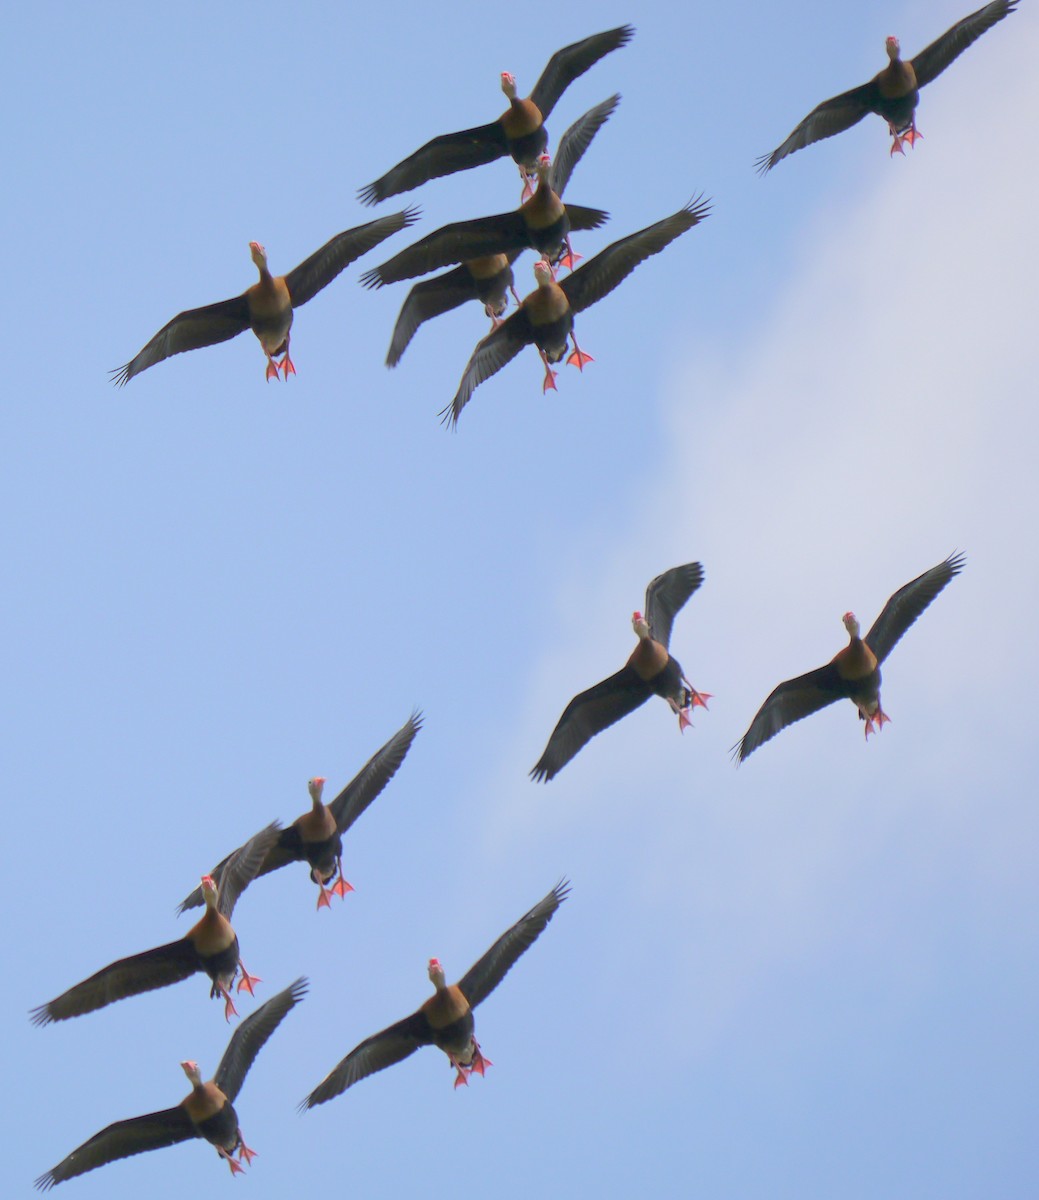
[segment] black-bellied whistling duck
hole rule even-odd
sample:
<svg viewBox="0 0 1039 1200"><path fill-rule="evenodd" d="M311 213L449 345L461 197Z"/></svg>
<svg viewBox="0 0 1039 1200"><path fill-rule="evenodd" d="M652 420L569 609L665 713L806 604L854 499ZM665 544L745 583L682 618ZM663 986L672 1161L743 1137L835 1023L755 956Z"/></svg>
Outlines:
<svg viewBox="0 0 1039 1200"><path fill-rule="evenodd" d="M286 377L297 372L289 356L289 335L294 309L304 304L335 279L344 268L390 236L418 220L418 209L408 209L338 234L288 274L281 276L270 275L265 248L257 242L249 242L251 258L261 274L259 281L238 297L182 312L166 324L131 361L111 373L115 384L122 386L140 372L173 355L226 341L251 328L267 356L266 379L278 378L279 365ZM279 354L283 356L279 364L274 361Z"/></svg>
<svg viewBox="0 0 1039 1200"><path fill-rule="evenodd" d="M899 39L890 35L885 42L889 64L869 82L823 102L812 111L777 149L757 160L756 167L762 175L787 156L812 143L840 133L856 124L871 112L887 120L893 140L890 153L904 153L904 144L914 145L921 136L916 129L914 116L920 89L933 80L981 35L1016 8L1018 0L994 0L958 22L907 63L901 59Z"/></svg>
<svg viewBox="0 0 1039 1200"><path fill-rule="evenodd" d="M365 1077L401 1061L424 1045L435 1045L445 1053L456 1072L454 1088L467 1083L469 1075L474 1071L482 1076L490 1062L483 1054L474 1036L473 1010L494 990L520 956L534 943L570 891L569 883L562 879L551 892L507 930L456 985L446 985L444 971L436 957L429 960L428 975L436 990L415 1013L359 1043L300 1104L301 1111L330 1100Z"/></svg>
<svg viewBox="0 0 1039 1200"><path fill-rule="evenodd" d="M865 737L882 728L890 719L880 706L881 675L880 666L908 628L965 564L964 554L954 554L901 588L891 596L864 639L860 635L860 625L852 612L845 613L842 619L849 636L849 644L840 650L828 664L777 686L762 705L742 739L732 750L738 766L757 748L787 726L843 698L848 698L856 705L860 719L865 721Z"/></svg>
<svg viewBox="0 0 1039 1200"><path fill-rule="evenodd" d="M513 264L523 249L515 249L506 254L494 254L467 261L450 271L415 284L409 292L397 318L386 360L387 367L396 367L421 323L459 307L468 300L477 299L484 305L485 312L496 328L507 305L509 292L519 306L520 300L515 288Z"/></svg>
<svg viewBox="0 0 1039 1200"><path fill-rule="evenodd" d="M510 290L517 304L521 303L514 286L513 263L526 246L545 240L552 258L558 254L558 247L542 232L549 209L548 190L533 209L521 210L534 225L512 240L520 243L505 252L494 252L461 262L454 270L415 285L408 294L397 320L385 365L396 366L415 332L424 321L452 310L471 298L480 299L495 328L507 304L507 295ZM548 187L561 198L575 168L594 136L620 102L617 94L585 113L564 132L552 163ZM499 245L502 227L520 234L516 213L448 226L404 252L403 267L418 266L411 274L434 268L425 266L428 251L452 256L456 230L457 244L481 235L478 228L486 228ZM380 267L364 276L371 287L384 284ZM385 266L400 266L400 255Z"/></svg>
<svg viewBox="0 0 1039 1200"><path fill-rule="evenodd" d="M416 711L393 737L374 754L356 775L327 806L322 801L325 779L317 777L307 783L313 806L279 834L256 873L260 876L297 861L306 861L311 867L311 879L320 887L316 908L329 907L332 893L344 898L346 892L354 890L342 874L342 836L382 791L398 770L422 724L422 714ZM178 914L203 903L203 891L197 887L178 907ZM234 855L229 855L212 870L212 876L219 884Z"/></svg>
<svg viewBox="0 0 1039 1200"><path fill-rule="evenodd" d="M555 265L567 254L566 265L570 265L569 232L599 228L609 217L603 210L564 204L553 176L552 161L547 154L537 160L538 187L532 196L516 211L449 224L421 239L386 262L362 275L361 282L371 289L433 271L449 264L530 247Z"/></svg>
<svg viewBox="0 0 1039 1200"><path fill-rule="evenodd" d="M575 346L566 363L582 368L592 357L579 348L573 334L574 316L597 302L619 285L642 261L660 251L707 216L711 205L698 197L675 214L613 243L558 283L544 261L533 264L538 288L523 299L520 307L477 345L466 367L454 400L441 414L446 424L454 425L477 387L500 370L531 342L537 346L545 367L543 390L554 389L556 375L550 366L566 357L571 338Z"/></svg>
<svg viewBox="0 0 1039 1200"><path fill-rule="evenodd" d="M86 1014L121 999L176 983L202 970L212 979L211 996L224 996L226 1018L237 1014L229 989L239 971L238 991L247 990L251 995L258 977L249 974L240 960L238 939L229 920L237 900L253 878L281 832L279 822L273 822L237 851L226 864L220 888L209 875L202 878L202 894L206 908L204 915L180 940L114 962L46 1004L31 1011L33 1024L42 1025Z"/></svg>
<svg viewBox="0 0 1039 1200"><path fill-rule="evenodd" d="M698 561L667 570L652 580L645 591L645 614L635 611L631 621L639 642L624 667L618 672L575 697L564 710L539 761L529 774L535 782L549 781L579 752L590 739L643 704L654 694L663 697L679 719L680 732L690 725L690 710L697 706L705 707L712 694L699 692L686 680L682 667L670 654L668 649L674 617L703 582L703 567Z"/></svg>
<svg viewBox="0 0 1039 1200"><path fill-rule="evenodd" d="M57 1184L121 1158L183 1142L195 1137L207 1139L229 1166L232 1174L243 1172L242 1159L250 1164L256 1152L245 1144L233 1104L257 1055L286 1014L307 994L307 979L302 977L270 999L240 1024L233 1034L211 1081L203 1083L197 1062L188 1060L180 1064L192 1085L192 1091L175 1107L113 1123L92 1137L34 1183L39 1190L46 1191Z"/></svg>
<svg viewBox="0 0 1039 1200"><path fill-rule="evenodd" d="M485 164L509 154L517 164L524 179L524 196L528 195L529 177L537 159L547 148L547 133L544 122L567 87L606 54L626 44L634 34L633 26L627 25L585 38L553 54L528 99L518 98L515 78L507 72L501 73L501 88L509 100L509 107L501 117L486 125L434 138L377 180L361 189L358 194L363 203L372 205L398 193L409 191L432 179Z"/></svg>

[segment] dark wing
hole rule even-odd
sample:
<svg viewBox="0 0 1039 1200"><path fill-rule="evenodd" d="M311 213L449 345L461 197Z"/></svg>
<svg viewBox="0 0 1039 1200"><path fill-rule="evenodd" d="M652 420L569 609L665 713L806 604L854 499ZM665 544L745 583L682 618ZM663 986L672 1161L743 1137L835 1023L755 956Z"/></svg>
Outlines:
<svg viewBox="0 0 1039 1200"><path fill-rule="evenodd" d="M304 304L332 281L347 266L390 236L411 225L419 218L420 209L412 207L398 213L386 216L352 229L339 233L284 277L293 307L296 308Z"/></svg>
<svg viewBox="0 0 1039 1200"><path fill-rule="evenodd" d="M33 1023L39 1026L85 1014L127 997L173 984L187 978L202 968L197 952L187 937L177 941L116 961L70 989L52 1001L33 1010L31 1016Z"/></svg>
<svg viewBox="0 0 1039 1200"><path fill-rule="evenodd" d="M635 34L635 28L629 24L593 35L558 51L552 56L529 96L540 112L543 119L547 118L562 94L571 83L607 54L627 44Z"/></svg>
<svg viewBox="0 0 1039 1200"><path fill-rule="evenodd" d="M35 1181L36 1188L44 1192L59 1183L118 1159L185 1141L197 1136L185 1109L179 1105L172 1108L116 1122L102 1130L69 1154L63 1161Z"/></svg>
<svg viewBox="0 0 1039 1200"><path fill-rule="evenodd" d="M374 288L433 271L451 264L528 246L526 226L520 211L516 211L449 224L421 239L380 266L371 269L361 276L361 281L367 288Z"/></svg>
<svg viewBox="0 0 1039 1200"><path fill-rule="evenodd" d="M259 873L265 859L278 841L281 831L280 822L274 821L231 855L223 872L218 891L218 911L229 920L239 896Z"/></svg>
<svg viewBox="0 0 1039 1200"><path fill-rule="evenodd" d="M958 22L913 58L911 64L916 75L918 87L922 87L938 76L957 57L986 31L1016 9L1018 0L995 0Z"/></svg>
<svg viewBox="0 0 1039 1200"><path fill-rule="evenodd" d="M894 593L889 599L865 638L866 643L876 656L878 663L882 663L909 627L953 577L961 571L965 563L965 556L958 552L927 571Z"/></svg>
<svg viewBox="0 0 1039 1200"><path fill-rule="evenodd" d="M432 1044L432 1034L428 1021L422 1012L417 1012L363 1041L348 1054L302 1102L299 1107L303 1111L330 1100L363 1078L403 1060L422 1046Z"/></svg>
<svg viewBox="0 0 1039 1200"><path fill-rule="evenodd" d="M345 833L379 794L396 773L405 758L416 735L422 724L422 714L416 710L405 724L369 760L328 806L340 834Z"/></svg>
<svg viewBox="0 0 1039 1200"><path fill-rule="evenodd" d="M847 685L843 683L834 663L829 664L778 685L763 703L740 742L732 750L738 766L758 747L769 740L785 727L808 716L847 695Z"/></svg>
<svg viewBox="0 0 1039 1200"><path fill-rule="evenodd" d="M434 138L378 179L358 191L359 198L365 205L372 205L398 193L409 191L430 180L491 162L509 153L504 127L497 120L486 125Z"/></svg>
<svg viewBox="0 0 1039 1200"><path fill-rule="evenodd" d="M704 574L702 566L698 561L673 568L654 578L647 587L645 602L645 614L653 638L666 648L669 644L674 617L703 582Z"/></svg>
<svg viewBox="0 0 1039 1200"><path fill-rule="evenodd" d="M574 312L580 312L595 303L611 291L645 259L659 252L679 236L697 224L709 214L710 202L698 197L676 213L646 228L613 243L559 283Z"/></svg>
<svg viewBox="0 0 1039 1200"><path fill-rule="evenodd" d="M536 782L549 781L577 754L590 739L643 704L652 694L652 688L627 664L618 672L578 695L569 703L559 720L540 759L529 775Z"/></svg>
<svg viewBox="0 0 1039 1200"><path fill-rule="evenodd" d="M550 182L555 194L562 196L574 168L583 156L597 132L609 118L621 100L620 94L616 94L588 111L570 126L559 141L552 163Z"/></svg>
<svg viewBox="0 0 1039 1200"><path fill-rule="evenodd" d="M508 929L466 974L457 984L473 1009L480 1004L497 986L522 954L535 942L570 891L569 881L563 879L543 899Z"/></svg>
<svg viewBox="0 0 1039 1200"><path fill-rule="evenodd" d="M309 982L302 976L288 987L272 997L242 1022L235 1031L221 1059L213 1080L232 1104L236 1100L246 1075L260 1050L285 1016L306 994Z"/></svg>
<svg viewBox="0 0 1039 1200"><path fill-rule="evenodd" d="M182 312L166 324L131 361L110 373L114 384L121 387L140 372L173 355L230 340L250 327L250 314L245 294L235 298Z"/></svg>
<svg viewBox="0 0 1039 1200"><path fill-rule="evenodd" d="M524 346L533 342L533 332L527 312L521 307L478 343L464 371L456 395L451 404L439 414L445 423L455 427L461 413L477 387L500 370L520 352Z"/></svg>
<svg viewBox="0 0 1039 1200"><path fill-rule="evenodd" d="M295 861L303 861L306 857L298 828L294 824L280 830L277 842L267 853L260 868L256 872L254 878L271 872ZM176 911L178 916L188 909L201 906L205 901L200 885L194 889L180 904ZM224 858L210 873L218 888L222 887L223 876L230 861L240 851L235 851Z"/></svg>
<svg viewBox="0 0 1039 1200"><path fill-rule="evenodd" d="M416 284L409 293L400 311L393 333L386 361L387 367L396 367L419 326L426 321L454 309L466 301L477 297L476 283L466 267L462 265L444 274Z"/></svg>
<svg viewBox="0 0 1039 1200"><path fill-rule="evenodd" d="M602 210L576 205L566 205L566 215L571 231L585 231L599 228L609 220L609 213Z"/></svg>
<svg viewBox="0 0 1039 1200"><path fill-rule="evenodd" d="M769 154L761 156L755 163L756 170L763 175L785 157L810 144L838 134L852 127L864 118L872 109L877 100L877 90L874 80L821 103L806 116L781 145Z"/></svg>

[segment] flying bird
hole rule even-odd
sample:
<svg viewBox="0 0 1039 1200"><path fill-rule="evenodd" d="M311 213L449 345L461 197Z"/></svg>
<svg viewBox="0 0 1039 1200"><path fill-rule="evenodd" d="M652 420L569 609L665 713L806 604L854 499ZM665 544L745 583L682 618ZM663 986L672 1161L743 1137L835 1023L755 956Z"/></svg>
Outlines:
<svg viewBox="0 0 1039 1200"><path fill-rule="evenodd" d="M537 289L524 298L519 308L478 344L465 369L454 401L440 413L445 422L453 427L477 387L500 370L528 344L536 344L545 367L543 390L555 389L556 374L550 366L567 357L567 363L582 368L592 357L579 347L573 334L574 316L597 302L619 285L643 260L657 253L709 214L710 202L698 197L673 215L611 244L560 282L555 281L550 266L542 260L534 264ZM575 347L567 356L571 338Z"/></svg>
<svg viewBox="0 0 1039 1200"><path fill-rule="evenodd" d="M330 1100L365 1077L401 1061L424 1045L435 1045L445 1053L456 1072L454 1088L467 1083L472 1071L482 1076L491 1062L483 1055L474 1035L473 1010L494 990L521 955L535 942L569 892L569 883L563 879L543 899L506 931L457 984L446 985L444 970L436 957L429 960L428 975L436 990L415 1013L359 1043L299 1105L302 1111Z"/></svg>
<svg viewBox="0 0 1039 1200"><path fill-rule="evenodd" d="M506 71L501 74L501 87L509 102L509 107L501 117L486 125L436 137L378 179L361 189L358 194L363 203L372 205L396 194L409 191L432 179L489 163L508 154L517 164L524 179L524 196L528 195L530 174L537 159L547 148L547 131L544 124L561 95L571 83L607 54L627 44L635 33L633 26L626 25L591 36L560 50L553 55L527 99L518 98L515 77Z"/></svg>
<svg viewBox="0 0 1039 1200"><path fill-rule="evenodd" d="M225 1000L225 1019L237 1014L229 989L239 971L238 991L247 990L251 995L259 977L249 974L240 960L238 939L229 921L237 899L251 881L280 834L279 822L273 822L232 855L223 871L220 888L209 875L202 878L202 893L206 910L203 917L179 940L114 962L31 1013L33 1023L40 1026L91 1012L119 1000L178 982L201 970L212 980L211 997L222 995Z"/></svg>
<svg viewBox="0 0 1039 1200"><path fill-rule="evenodd" d="M817 106L774 151L759 158L755 165L763 175L785 157L812 143L840 133L856 124L871 112L887 120L893 140L890 153L904 153L904 143L913 146L922 135L916 129L914 116L920 89L932 81L983 33L1016 9L1018 0L995 0L958 22L908 62L902 61L899 40L891 35L885 41L889 64L869 82L830 99Z"/></svg>
<svg viewBox="0 0 1039 1200"><path fill-rule="evenodd" d="M241 1161L251 1162L256 1152L245 1144L233 1104L258 1053L290 1009L306 995L307 979L301 978L274 996L236 1027L212 1080L204 1083L197 1063L189 1060L180 1064L192 1085L192 1091L175 1107L112 1123L69 1154L63 1161L35 1181L36 1188L44 1192L57 1184L121 1158L183 1142L196 1137L210 1141L233 1174L244 1172Z"/></svg>
<svg viewBox="0 0 1039 1200"><path fill-rule="evenodd" d="M422 714L416 711L393 737L374 754L356 775L328 805L321 800L326 779L317 777L309 781L308 788L312 803L311 808L281 831L255 874L260 876L278 869L292 862L305 861L309 864L311 880L320 888L316 908L329 907L332 893L344 898L346 893L355 889L344 878L342 870L342 836L382 791L401 766L422 723ZM178 907L178 914L204 903L202 888L196 888ZM210 873L219 886L229 864L240 850L222 860Z"/></svg>
<svg viewBox="0 0 1039 1200"><path fill-rule="evenodd" d="M591 738L633 711L655 694L665 699L679 719L680 732L690 725L690 710L697 706L705 707L712 694L698 692L686 679L681 665L670 654L668 649L674 617L703 582L703 567L698 561L673 568L654 578L646 589L645 614L635 611L631 623L639 640L626 665L618 672L575 697L564 710L539 761L529 774L535 782L549 781L578 753Z"/></svg>
<svg viewBox="0 0 1039 1200"><path fill-rule="evenodd" d="M472 299L480 300L495 326L505 309L509 290L518 305L520 301L514 286L513 264L526 247L543 240L553 254L559 253L548 227L565 210L571 223L574 215L562 205L561 198L575 168L595 135L615 109L621 97L616 94L582 115L563 135L547 176L547 189L537 204L527 203L519 212L446 226L384 264L395 280L438 268L427 264L439 254L442 265L467 255L454 270L415 285L403 304L393 334L385 365L396 366L419 325ZM370 286L381 286L385 281L380 267L361 278ZM493 248L472 257L466 247L474 244ZM553 192L559 208L548 200Z"/></svg>
<svg viewBox="0 0 1039 1200"><path fill-rule="evenodd" d="M363 275L360 282L372 289L430 272L450 264L531 247L554 265L563 258L564 249L570 257L569 230L587 230L599 228L608 220L608 213L598 209L564 204L553 176L552 161L548 155L541 155L536 164L538 186L534 194L516 211L449 224L434 232Z"/></svg>
<svg viewBox="0 0 1039 1200"><path fill-rule="evenodd" d="M289 334L294 311L332 282L349 264L393 234L417 221L418 210L412 208L340 233L285 276L272 276L268 268L265 248L257 242L249 242L250 254L261 279L236 298L184 311L167 323L130 362L110 373L115 384L121 387L137 374L171 356L228 340L251 328L267 357L266 379L277 378L280 366L286 379L297 372L289 356ZM280 364L274 359L283 355Z"/></svg>
<svg viewBox="0 0 1039 1200"><path fill-rule="evenodd" d="M849 643L826 665L778 685L764 702L741 740L732 750L738 766L756 749L787 726L843 698L848 698L857 706L859 718L865 722L865 737L881 729L890 719L881 707L880 695L881 675L880 666L907 630L952 578L962 570L965 560L963 554L954 554L901 588L891 596L864 639L860 635L860 625L852 612L845 613L842 619L849 636Z"/></svg>

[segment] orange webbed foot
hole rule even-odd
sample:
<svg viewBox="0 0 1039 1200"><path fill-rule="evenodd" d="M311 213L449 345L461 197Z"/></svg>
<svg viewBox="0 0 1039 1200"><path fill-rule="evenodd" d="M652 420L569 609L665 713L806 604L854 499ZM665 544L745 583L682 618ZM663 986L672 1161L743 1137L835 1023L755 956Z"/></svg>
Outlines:
<svg viewBox="0 0 1039 1200"><path fill-rule="evenodd" d="M219 992L225 999L225 1021L229 1022L232 1015L238 1017L239 1015L233 1001L231 994L225 986L221 984L217 987Z"/></svg>
<svg viewBox="0 0 1039 1200"><path fill-rule="evenodd" d="M916 140L920 140L922 136L916 129L914 125L902 135L903 142L908 144L914 148Z"/></svg>
<svg viewBox="0 0 1039 1200"><path fill-rule="evenodd" d="M241 992L244 988L250 995L255 996L253 985L262 981L261 977L250 975L243 964L239 961L240 978L237 985L237 991Z"/></svg>
<svg viewBox="0 0 1039 1200"><path fill-rule="evenodd" d="M289 374L296 375L296 370L286 350L280 365L283 371L286 382Z"/></svg>
<svg viewBox="0 0 1039 1200"><path fill-rule="evenodd" d="M475 1072L483 1078L485 1075L485 1069L494 1063L485 1057L482 1053L478 1045L476 1045L474 1054L470 1069L472 1073Z"/></svg>
<svg viewBox="0 0 1039 1200"><path fill-rule="evenodd" d="M557 390L556 377L556 372L550 368L546 368L546 374L543 383L542 391L544 395L549 390Z"/></svg>
<svg viewBox="0 0 1039 1200"><path fill-rule="evenodd" d="M247 1146L239 1133L239 1141L238 1154L239 1160L244 1159L247 1163L251 1165L253 1158L257 1156L257 1152Z"/></svg>
<svg viewBox="0 0 1039 1200"><path fill-rule="evenodd" d="M567 365L575 365L582 371L585 364L595 361L591 355L581 350L575 346L575 348L566 359Z"/></svg>
<svg viewBox="0 0 1039 1200"><path fill-rule="evenodd" d="M346 894L355 890L353 886L346 881L340 872L339 877L330 890L333 893L344 899Z"/></svg>
<svg viewBox="0 0 1039 1200"><path fill-rule="evenodd" d="M331 909L330 892L323 885L319 884L319 894L317 902L317 911L323 907Z"/></svg>
<svg viewBox="0 0 1039 1200"><path fill-rule="evenodd" d="M233 1176L239 1173L244 1173L244 1168L230 1155L221 1147L217 1147L219 1153L225 1160L228 1164Z"/></svg>
<svg viewBox="0 0 1039 1200"><path fill-rule="evenodd" d="M457 1073L452 1087L455 1089L463 1085L468 1086L468 1080L466 1070L461 1066L454 1063Z"/></svg>
<svg viewBox="0 0 1039 1200"><path fill-rule="evenodd" d="M265 374L265 378L268 383L271 378L279 379L279 368L277 363L269 355Z"/></svg>

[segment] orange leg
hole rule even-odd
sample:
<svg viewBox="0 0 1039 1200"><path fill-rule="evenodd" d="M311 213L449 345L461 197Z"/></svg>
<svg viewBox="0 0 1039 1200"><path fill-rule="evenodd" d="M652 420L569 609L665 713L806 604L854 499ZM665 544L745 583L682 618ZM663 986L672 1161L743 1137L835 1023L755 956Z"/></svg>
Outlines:
<svg viewBox="0 0 1039 1200"><path fill-rule="evenodd" d="M593 362L594 360L591 355L581 350L578 345L575 336L571 330L570 336L573 342L574 348L570 355L566 358L567 365L576 365L583 373L583 366L587 363Z"/></svg>
<svg viewBox="0 0 1039 1200"><path fill-rule="evenodd" d="M456 1069L457 1074L453 1084L454 1090L463 1085L468 1086L468 1069L463 1066L452 1056L450 1056L451 1065Z"/></svg>
<svg viewBox="0 0 1039 1200"><path fill-rule="evenodd" d="M250 995L255 995L253 987L255 983L262 982L261 978L249 974L243 963L239 960L238 968L241 974L237 987L238 992L244 989L248 991Z"/></svg>
<svg viewBox="0 0 1039 1200"><path fill-rule="evenodd" d="M470 1070L484 1077L486 1067L493 1065L492 1061L483 1056L478 1043L474 1040L474 1055L472 1061Z"/></svg>
<svg viewBox="0 0 1039 1200"><path fill-rule="evenodd" d="M247 1163L251 1165L253 1158L257 1156L257 1152L247 1146L239 1128L238 1135L239 1139L238 1152L238 1156L239 1160L244 1159Z"/></svg>
<svg viewBox="0 0 1039 1200"><path fill-rule="evenodd" d="M267 355L267 365L265 375L266 382L272 378L279 379L279 367L271 355L265 351Z"/></svg>
<svg viewBox="0 0 1039 1200"><path fill-rule="evenodd" d="M229 1022L232 1015L236 1017L239 1015L235 1006L231 995L226 986L222 982L215 985L218 993L222 995L225 999L225 1020Z"/></svg>
<svg viewBox="0 0 1039 1200"><path fill-rule="evenodd" d="M550 390L557 390L556 379L556 374L551 367L546 353L539 348L539 352L545 367L545 377L543 383L543 394Z"/></svg>
<svg viewBox="0 0 1039 1200"><path fill-rule="evenodd" d="M219 1154L228 1164L232 1174L244 1173L244 1168L229 1154L222 1148L222 1147L218 1146L216 1148Z"/></svg>

